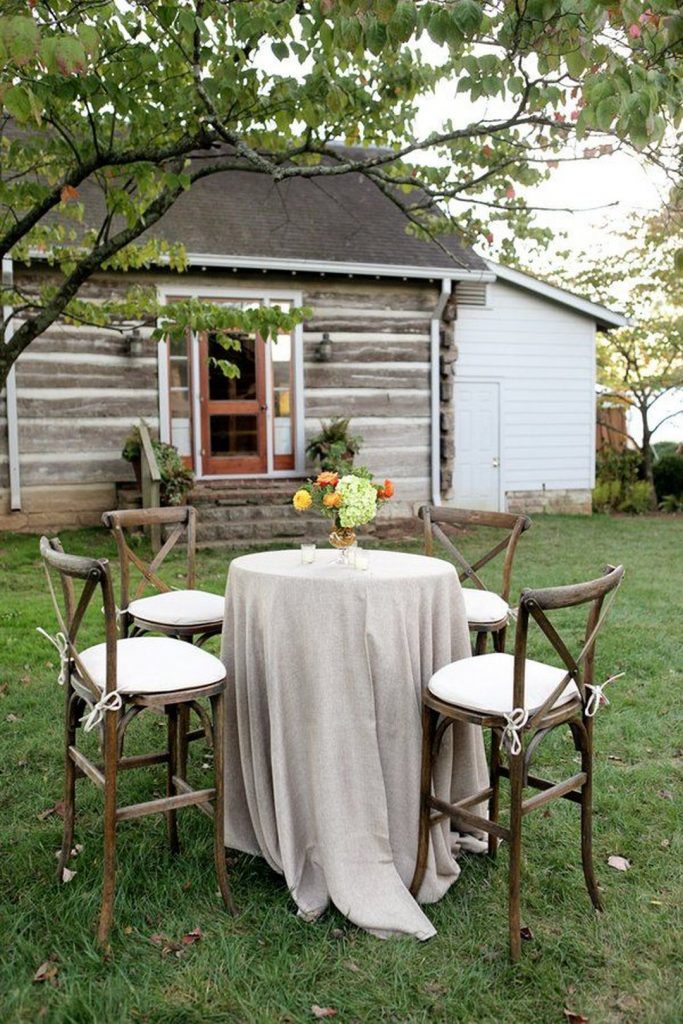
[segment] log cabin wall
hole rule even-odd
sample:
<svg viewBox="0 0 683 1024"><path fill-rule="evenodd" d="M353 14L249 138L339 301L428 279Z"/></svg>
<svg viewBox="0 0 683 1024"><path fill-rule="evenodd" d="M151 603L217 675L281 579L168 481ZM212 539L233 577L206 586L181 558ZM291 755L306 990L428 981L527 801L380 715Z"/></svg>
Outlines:
<svg viewBox="0 0 683 1024"><path fill-rule="evenodd" d="M304 304L313 307L313 317L303 326L305 437L319 430L320 420L342 415L351 419L351 431L364 437L359 459L381 478L390 477L396 484L396 500L384 509L381 517L403 519L412 516L415 504L430 499L430 320L439 295L439 282L222 271L183 274L145 273L98 277L83 292L90 298L103 298L137 283L171 286L176 283L254 290L283 289L301 292ZM131 356L122 334L98 328L56 324L34 341L18 362L17 375L22 511L10 513L4 399L0 411L0 529L37 530L99 523L100 512L115 505L117 482L133 480L131 468L119 455L127 429L143 415L153 429L158 427L159 403L156 346L149 341L140 356ZM47 281L47 270L15 268L17 284L25 288ZM315 351L325 331L332 337L331 361L318 362Z"/></svg>

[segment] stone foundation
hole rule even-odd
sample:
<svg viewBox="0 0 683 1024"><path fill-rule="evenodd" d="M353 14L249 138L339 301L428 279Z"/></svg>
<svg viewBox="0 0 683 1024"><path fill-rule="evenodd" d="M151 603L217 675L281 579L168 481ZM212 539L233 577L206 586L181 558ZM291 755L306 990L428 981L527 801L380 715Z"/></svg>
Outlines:
<svg viewBox="0 0 683 1024"><path fill-rule="evenodd" d="M55 532L59 530L100 525L102 512L117 507L116 489L113 484L83 484L78 486L22 487L22 510L10 512L10 496L8 491L0 491L0 531L9 531L27 533Z"/></svg>
<svg viewBox="0 0 683 1024"><path fill-rule="evenodd" d="M592 511L592 493L590 489L548 489L542 490L506 491L506 508L508 512L533 514L544 513L590 515Z"/></svg>

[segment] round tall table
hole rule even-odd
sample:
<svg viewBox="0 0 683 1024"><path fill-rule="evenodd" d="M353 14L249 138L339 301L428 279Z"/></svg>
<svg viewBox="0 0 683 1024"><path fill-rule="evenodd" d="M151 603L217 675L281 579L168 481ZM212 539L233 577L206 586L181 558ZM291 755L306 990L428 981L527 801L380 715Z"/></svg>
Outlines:
<svg viewBox="0 0 683 1024"><path fill-rule="evenodd" d="M368 552L368 571L337 566L335 551L317 551L315 563L303 566L298 549L248 555L232 561L228 576L222 655L228 674L225 845L264 857L272 868L283 874L301 915L314 920L331 902L354 923L381 937L404 933L427 939L436 931L409 892L417 846L421 734L420 693L432 674L446 663L470 655L470 643L460 585L453 565L435 558L379 550ZM487 775L481 730L457 722L445 740L435 775L436 791L455 801L485 787ZM433 829L429 864L419 896L421 903L438 901L459 875L449 823Z"/></svg>

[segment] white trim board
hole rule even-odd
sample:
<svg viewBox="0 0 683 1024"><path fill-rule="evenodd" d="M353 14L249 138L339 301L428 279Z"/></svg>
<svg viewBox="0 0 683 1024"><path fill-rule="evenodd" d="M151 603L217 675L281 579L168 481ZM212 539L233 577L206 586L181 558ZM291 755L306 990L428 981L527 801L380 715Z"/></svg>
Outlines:
<svg viewBox="0 0 683 1024"><path fill-rule="evenodd" d="M628 326L630 322L626 317L601 305L582 298L564 289L551 285L523 272L497 264L491 261L487 261L492 272L501 280L537 294L550 300L569 307L593 319L600 327L613 328Z"/></svg>

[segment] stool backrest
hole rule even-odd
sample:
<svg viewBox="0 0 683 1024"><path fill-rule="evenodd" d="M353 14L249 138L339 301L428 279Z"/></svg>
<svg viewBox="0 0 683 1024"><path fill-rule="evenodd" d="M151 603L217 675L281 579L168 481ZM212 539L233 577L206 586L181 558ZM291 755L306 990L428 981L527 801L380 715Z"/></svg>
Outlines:
<svg viewBox="0 0 683 1024"><path fill-rule="evenodd" d="M95 594L100 593L104 618L106 650L106 694L116 689L116 655L117 633L116 610L108 560L66 554L58 537L50 539L44 536L40 540L40 551L59 628L56 638L50 638L57 647L62 636L63 661L62 672L70 675L74 666L87 689L99 700L103 693L90 677L81 661L77 644L78 634L88 607ZM58 575L62 589L63 609L60 604L52 578L52 571ZM78 597L73 581L82 581L83 585Z"/></svg>
<svg viewBox="0 0 683 1024"><path fill-rule="evenodd" d="M136 510L117 510L105 512L102 517L103 524L111 530L116 542L119 556L121 584L120 589L120 609L125 610L131 601L140 598L150 586L161 593L173 589L156 574L162 563L181 538L186 534L187 560L186 587L193 590L195 583L196 536L196 510L190 506L181 506ZM173 526L157 554L147 563L130 547L126 537L126 531L139 526L147 526L154 524ZM131 566L140 573L135 591L131 594Z"/></svg>
<svg viewBox="0 0 683 1024"><path fill-rule="evenodd" d="M524 708L524 686L525 664L530 618L538 625L562 660L567 670L564 677L529 721L529 726L534 727L552 707L569 682L573 680L578 688L585 708L587 698L585 688L594 684L594 662L596 641L624 575L624 567L606 566L601 578L579 583L549 588L523 590L520 599L515 637L513 703L514 708ZM589 605L582 647L576 656L551 621L548 613L581 605Z"/></svg>
<svg viewBox="0 0 683 1024"><path fill-rule="evenodd" d="M424 504L417 513L423 519L425 554L433 555L433 540L437 539L460 567L459 576L461 582L469 580L480 590L495 590L506 602L509 596L512 568L516 548L520 535L531 527L532 522L526 515L451 508ZM461 531L475 528L486 527L505 531L505 536L471 563L460 550L452 537L443 530L444 525ZM501 588L487 587L479 574L479 570L504 551Z"/></svg>

